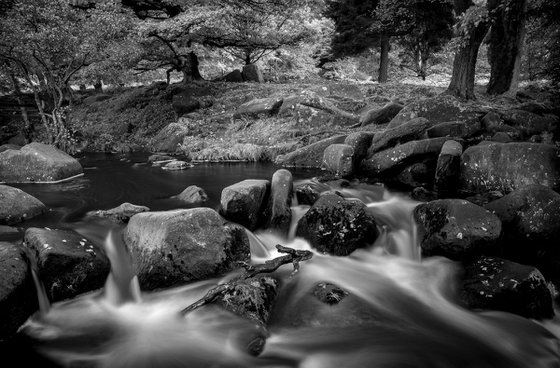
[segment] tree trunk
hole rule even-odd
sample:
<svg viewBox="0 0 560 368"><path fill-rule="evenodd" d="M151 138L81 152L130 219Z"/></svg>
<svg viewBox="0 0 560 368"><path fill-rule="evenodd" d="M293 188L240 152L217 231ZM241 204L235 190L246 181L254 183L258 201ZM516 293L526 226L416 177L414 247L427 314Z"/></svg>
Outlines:
<svg viewBox="0 0 560 368"><path fill-rule="evenodd" d="M488 22L479 22L476 27L472 28L466 39L459 50L455 54L451 81L446 92L459 98L468 100L475 99L474 88L476 63L480 46L488 30ZM473 4L471 0L467 1L461 0L455 0L455 8L456 14L460 14L467 10Z"/></svg>
<svg viewBox="0 0 560 368"><path fill-rule="evenodd" d="M386 83L388 80L388 73L389 55L390 43L389 36L385 35L381 35L380 59L378 81L380 83Z"/></svg>
<svg viewBox="0 0 560 368"><path fill-rule="evenodd" d="M189 54L190 60L190 64L192 79L195 80L203 80L201 73L200 75L199 66L199 60L196 54L192 51Z"/></svg>
<svg viewBox="0 0 560 368"><path fill-rule="evenodd" d="M188 54L188 58L182 55L179 60L180 68L183 75L183 83L188 83L195 80L203 80L199 70L199 63L197 55L192 51Z"/></svg>
<svg viewBox="0 0 560 368"><path fill-rule="evenodd" d="M502 94L506 94L512 97L516 96L519 79L521 57L525 32L525 25L527 2L526 0L489 0L487 5L490 17L491 27L488 57L491 68L491 74L489 83L487 87L487 92L493 95Z"/></svg>
<svg viewBox="0 0 560 368"><path fill-rule="evenodd" d="M102 81L99 78L94 84L94 88L97 93L103 93Z"/></svg>

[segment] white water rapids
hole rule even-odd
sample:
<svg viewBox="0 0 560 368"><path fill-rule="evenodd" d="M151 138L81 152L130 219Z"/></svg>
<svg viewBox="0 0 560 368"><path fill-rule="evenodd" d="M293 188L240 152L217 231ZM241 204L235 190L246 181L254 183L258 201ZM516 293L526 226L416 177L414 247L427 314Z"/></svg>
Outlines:
<svg viewBox="0 0 560 368"><path fill-rule="evenodd" d="M179 312L200 298L211 288L230 277L199 282L164 291L141 294L123 243L115 236L107 236L106 251L113 267L104 289L69 301L54 303L47 312L39 312L28 320L19 332L32 338L38 351L66 367L146 368L199 367L292 367L311 368L374 367L479 368L483 367L532 368L560 366L560 345L555 333L555 321L541 323L503 312L474 312L462 308L457 300L459 266L444 257L421 258L412 211L418 203L395 195L362 187L358 189L339 189L344 196L365 202L381 226L381 235L369 248L357 250L346 258L315 254L311 260L302 263L300 271L292 276L291 265L283 265L275 276L281 278L281 286L269 325L269 335L263 352L256 357L246 353L246 343L259 330L255 324L214 306L204 306L182 317ZM293 237L293 228L287 240L265 231L249 233L253 262L260 263L279 255L274 247L278 243L297 249L310 249L306 241ZM318 282L330 282L347 291L349 295L336 305L322 304L310 292ZM306 206L293 206L294 224L306 211Z"/></svg>

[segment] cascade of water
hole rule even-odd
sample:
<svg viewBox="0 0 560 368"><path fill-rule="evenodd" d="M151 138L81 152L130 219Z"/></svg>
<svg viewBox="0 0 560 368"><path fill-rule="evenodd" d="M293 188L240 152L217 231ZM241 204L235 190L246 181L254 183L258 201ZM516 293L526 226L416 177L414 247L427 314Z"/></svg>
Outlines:
<svg viewBox="0 0 560 368"><path fill-rule="evenodd" d="M50 309L50 302L47 295L44 285L40 279L38 269L37 261L35 255L27 248L25 248L25 252L29 263L34 284L36 289L38 301L39 309L39 313L44 316Z"/></svg>

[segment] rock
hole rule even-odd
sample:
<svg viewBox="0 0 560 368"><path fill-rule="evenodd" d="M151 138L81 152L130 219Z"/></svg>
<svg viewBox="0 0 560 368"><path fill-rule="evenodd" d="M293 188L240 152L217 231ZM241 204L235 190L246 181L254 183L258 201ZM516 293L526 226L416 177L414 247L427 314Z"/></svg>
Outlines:
<svg viewBox="0 0 560 368"><path fill-rule="evenodd" d="M496 252L502 229L501 223L498 217L489 211L466 200L454 199L441 199L418 205L414 211L414 217L419 226L419 238L423 256L441 256L460 261L482 254L492 254Z"/></svg>
<svg viewBox="0 0 560 368"><path fill-rule="evenodd" d="M262 83L264 83L264 78L262 73L258 66L255 64L247 64L249 65L244 65L242 69L242 76L244 81Z"/></svg>
<svg viewBox="0 0 560 368"><path fill-rule="evenodd" d="M249 258L249 243L246 233L241 227L226 223L217 212L209 208L201 207L197 208L155 212L148 212L137 214L131 218L124 232L124 240L131 254L136 273L143 291L174 286L189 282L218 276L230 271L238 266L238 262L247 262Z"/></svg>
<svg viewBox="0 0 560 368"><path fill-rule="evenodd" d="M5 185L0 185L0 225L2 224L9 225L16 224L39 215L47 211L46 206L41 201L19 189Z"/></svg>
<svg viewBox="0 0 560 368"><path fill-rule="evenodd" d="M481 128L487 132L492 133L497 131L503 126L503 122L500 115L496 112L488 112L481 120Z"/></svg>
<svg viewBox="0 0 560 368"><path fill-rule="evenodd" d="M311 246L321 252L339 256L345 256L357 249L369 246L375 241L378 235L377 225L373 216L368 213L365 205L361 202L347 200L337 195L331 194L325 194L320 197L299 221L296 230L296 236L301 237L310 242Z"/></svg>
<svg viewBox="0 0 560 368"><path fill-rule="evenodd" d="M406 167L397 175L396 180L400 183L411 187L415 187L428 186L432 182L434 175L433 165L425 162L418 162L410 165Z"/></svg>
<svg viewBox="0 0 560 368"><path fill-rule="evenodd" d="M498 258L485 256L477 259L465 267L465 271L461 295L464 302L470 309L498 310L520 315L524 317L538 320L552 318L554 314L551 293L547 286L545 279L539 270L533 267Z"/></svg>
<svg viewBox="0 0 560 368"><path fill-rule="evenodd" d="M292 218L291 207L294 190L293 185L293 178L290 171L283 169L279 169L272 175L271 191L270 196L265 214L267 221L266 228L278 232L284 236L287 236L289 231Z"/></svg>
<svg viewBox="0 0 560 368"><path fill-rule="evenodd" d="M328 171L333 173L337 176L345 177L351 175L354 170L354 152L351 146L344 144L334 144L327 147L324 152L322 167Z"/></svg>
<svg viewBox="0 0 560 368"><path fill-rule="evenodd" d="M465 201L466 200L482 207L484 207L489 203L504 196L504 194L498 191L492 191L488 192L480 193L474 195L465 197Z"/></svg>
<svg viewBox="0 0 560 368"><path fill-rule="evenodd" d="M426 131L428 137L431 138L443 137L460 138L467 138L471 137L476 134L480 131L481 125L478 120L472 120L467 122L459 121L445 122L437 124L433 126Z"/></svg>
<svg viewBox="0 0 560 368"><path fill-rule="evenodd" d="M189 94L184 94L180 93L173 96L172 101L172 107L177 117L179 117L197 110L201 107L200 101Z"/></svg>
<svg viewBox="0 0 560 368"><path fill-rule="evenodd" d="M548 132L557 134L560 127L559 123L560 119L554 115L539 115L527 111L514 109L502 112L501 116L505 124L512 126L518 129L523 133L524 137L529 137L535 134L539 134L543 132Z"/></svg>
<svg viewBox="0 0 560 368"><path fill-rule="evenodd" d="M170 153L174 153L179 149L178 145L183 143L184 138L190 134L190 130L188 124L185 124L185 119L182 119L181 122L173 123L169 124L157 133L153 140L152 147L154 151L159 152Z"/></svg>
<svg viewBox="0 0 560 368"><path fill-rule="evenodd" d="M255 99L250 101L243 104L238 107L233 115L234 119L238 119L244 117L249 117L256 118L260 116L271 116L277 113L283 101L281 98L264 98L260 99Z"/></svg>
<svg viewBox="0 0 560 368"><path fill-rule="evenodd" d="M427 188L421 187L416 187L411 191L410 195L411 199L422 202L427 202L432 201L438 199L438 195L436 192L425 189Z"/></svg>
<svg viewBox="0 0 560 368"><path fill-rule="evenodd" d="M231 72L225 75L222 79L227 82L243 82L243 77L242 72L238 69L236 69Z"/></svg>
<svg viewBox="0 0 560 368"><path fill-rule="evenodd" d="M362 159L363 159L367 156L367 152L371 144L374 134L370 132L356 132L348 135L344 141L344 144L351 146L354 152L354 157L355 165L359 165Z"/></svg>
<svg viewBox="0 0 560 368"><path fill-rule="evenodd" d="M405 106L389 123L388 128L393 128L413 119L420 117L426 118L433 124L452 121L467 121L480 119L480 114L470 110L457 99L448 95L440 95L438 96L413 102Z"/></svg>
<svg viewBox="0 0 560 368"><path fill-rule="evenodd" d="M358 116L338 108L333 100L323 97L312 91L304 91L299 94L286 97L283 102L278 113L279 117L296 117L299 123L313 124L316 127L318 122L324 124L333 122L335 119L339 124L344 123L356 123L358 120Z"/></svg>
<svg viewBox="0 0 560 368"><path fill-rule="evenodd" d="M384 106L380 109L370 109L366 110L360 115L359 122L362 127L371 124L379 125L388 123L402 110L404 106L396 102L390 102Z"/></svg>
<svg viewBox="0 0 560 368"><path fill-rule="evenodd" d="M560 237L560 194L545 186L534 184L519 188L497 200L488 203L485 207L499 217L503 224L506 247L503 252L508 258L519 259L528 262L533 262L539 257L550 256L553 252L560 253L559 241Z"/></svg>
<svg viewBox="0 0 560 368"><path fill-rule="evenodd" d="M313 294L317 299L326 304L330 305L334 305L340 303L343 299L349 295L349 293L341 288L333 284L329 283L318 283L313 290Z"/></svg>
<svg viewBox="0 0 560 368"><path fill-rule="evenodd" d="M287 167L307 167L320 168L322 164L325 149L329 146L333 144L343 143L347 136L345 135L339 135L325 139L307 146L301 148L285 155L276 156L275 163Z"/></svg>
<svg viewBox="0 0 560 368"><path fill-rule="evenodd" d="M153 163L151 164L166 162L172 161L177 159L171 156L159 154L153 154L148 157L148 163Z"/></svg>
<svg viewBox="0 0 560 368"><path fill-rule="evenodd" d="M316 188L309 184L304 184L296 187L295 190L297 200L299 205L313 205L320 196L320 192Z"/></svg>
<svg viewBox="0 0 560 368"><path fill-rule="evenodd" d="M194 167L194 165L188 162L180 160L175 160L168 163L163 166L162 167L163 170L174 171L179 170L183 170Z"/></svg>
<svg viewBox="0 0 560 368"><path fill-rule="evenodd" d="M443 145L448 139L443 137L437 138L413 141L408 142L376 153L372 156L362 161L360 167L362 172L370 176L374 176L386 174L390 171L401 169L413 163L421 161L427 158L431 158L435 161Z"/></svg>
<svg viewBox="0 0 560 368"><path fill-rule="evenodd" d="M30 269L26 260L27 258L22 247L18 245L7 242L0 242L0 341L7 340L15 335L18 329L38 307L37 302L37 293L31 275Z"/></svg>
<svg viewBox="0 0 560 368"><path fill-rule="evenodd" d="M21 240L22 236L19 229L14 227L4 225L0 225L0 242L11 241L16 242L20 240Z"/></svg>
<svg viewBox="0 0 560 368"><path fill-rule="evenodd" d="M435 175L435 189L439 192L445 194L455 193L457 187L457 182L460 170L461 156L463 151L462 146L458 141L450 140L445 142L438 157Z"/></svg>
<svg viewBox="0 0 560 368"><path fill-rule="evenodd" d="M535 143L516 142L507 144L495 143L472 146L466 149L461 156L461 166L459 182L459 188L469 193L477 193L496 190L504 193L508 193L523 186L531 184L539 184L547 186L553 189L560 187L560 160L558 160L557 151L555 146Z"/></svg>
<svg viewBox="0 0 560 368"><path fill-rule="evenodd" d="M76 159L53 146L35 142L24 146L18 150L6 150L0 154L0 182L11 183L42 182L56 182L68 179L84 173L81 165Z"/></svg>
<svg viewBox="0 0 560 368"><path fill-rule="evenodd" d="M103 287L110 271L110 264L104 252L91 242L78 233L72 230L55 230L40 228L27 228L24 237L24 245L31 250L37 260L38 270L50 301L54 302L75 297L83 293L99 289Z"/></svg>
<svg viewBox="0 0 560 368"><path fill-rule="evenodd" d="M234 184L227 187L222 190L220 201L220 214L229 220L242 225L253 232L263 222L262 213L267 202L270 190L270 182L267 180L253 180L249 179Z"/></svg>
<svg viewBox="0 0 560 368"><path fill-rule="evenodd" d="M178 199L187 204L203 203L208 200L208 196L206 192L201 188L195 185L191 185L184 190L179 194L171 198Z"/></svg>
<svg viewBox="0 0 560 368"><path fill-rule="evenodd" d="M501 143L509 143L513 141L513 140L509 134L505 132L503 132L499 131L501 132L496 132L491 138L490 140L494 142Z"/></svg>
<svg viewBox="0 0 560 368"><path fill-rule="evenodd" d="M432 125L426 118L416 118L396 127L383 131L385 132L378 133L373 137L371 145L368 151L368 155L371 156L377 152L387 148L391 148L399 144L402 144L414 140L422 139L425 135L426 130Z"/></svg>
<svg viewBox="0 0 560 368"><path fill-rule="evenodd" d="M0 145L0 153L1 153L8 150L19 150L23 147L22 146L14 144L2 144L4 145Z"/></svg>
<svg viewBox="0 0 560 368"><path fill-rule="evenodd" d="M104 218L108 218L113 221L120 224L124 224L128 222L132 216L138 213L145 212L150 210L147 206L140 206L125 202L119 206L112 209L106 210L100 210L91 212L90 214Z"/></svg>

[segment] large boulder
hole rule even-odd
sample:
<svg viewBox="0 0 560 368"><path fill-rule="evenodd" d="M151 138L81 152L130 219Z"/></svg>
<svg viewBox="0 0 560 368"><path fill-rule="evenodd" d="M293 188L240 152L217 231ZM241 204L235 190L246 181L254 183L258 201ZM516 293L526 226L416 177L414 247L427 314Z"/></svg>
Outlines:
<svg viewBox="0 0 560 368"><path fill-rule="evenodd" d="M444 137L457 138L469 138L473 136L479 132L481 128L481 124L478 120L474 119L468 122L460 121L455 121L439 123L433 126L426 131L427 136L430 138Z"/></svg>
<svg viewBox="0 0 560 368"><path fill-rule="evenodd" d="M462 261L483 254L496 254L502 230L501 222L498 217L489 211L468 201L459 199L441 199L418 205L414 211L414 217L419 226L419 237L423 256L443 256L455 260Z"/></svg>
<svg viewBox="0 0 560 368"><path fill-rule="evenodd" d="M36 258L40 276L48 296L52 302L75 297L80 294L102 288L109 274L110 268L110 263L103 250L78 233L72 230L58 230L42 228L28 228L25 233L24 244L33 254Z"/></svg>
<svg viewBox="0 0 560 368"><path fill-rule="evenodd" d="M278 232L287 237L290 227L292 218L291 207L294 193L293 178L291 172L285 169L279 169L272 175L271 191L267 207L265 213L265 217L267 220L266 228Z"/></svg>
<svg viewBox="0 0 560 368"><path fill-rule="evenodd" d="M223 218L215 211L209 208L198 208L168 211L139 213L131 218L124 232L124 240L131 254L134 266L142 289L149 290L173 286L193 281L219 276L237 267L239 262L245 262L249 260L249 242L245 231L237 225L225 222Z"/></svg>
<svg viewBox="0 0 560 368"><path fill-rule="evenodd" d="M516 142L504 144L493 143L481 144L467 148L461 156L461 166L459 182L460 189L473 193L493 191L500 191L504 193L508 193L523 186L531 184L540 184L554 189L560 187L560 163L557 150L554 146L536 143Z"/></svg>
<svg viewBox="0 0 560 368"><path fill-rule="evenodd" d="M531 112L518 109L503 111L501 114L504 123L519 130L525 138L527 138L535 134L539 134L543 132L549 132L555 134L557 134L560 127L560 117L553 115L542 115Z"/></svg>
<svg viewBox="0 0 560 368"><path fill-rule="evenodd" d="M307 146L301 148L288 154L276 156L275 163L286 167L305 167L320 168L322 164L325 149L329 146L333 144L343 143L347 135L339 135L325 139Z"/></svg>
<svg viewBox="0 0 560 368"><path fill-rule="evenodd" d="M425 131L433 125L425 118L415 118L394 128L388 129L380 133L378 133L373 137L371 145L368 151L368 155L370 156L386 148L391 148L399 144L402 144L414 140L425 138Z"/></svg>
<svg viewBox="0 0 560 368"><path fill-rule="evenodd" d="M482 256L466 266L463 278L461 296L464 303L471 309L498 310L520 315L527 318L538 319L548 319L554 316L552 297L544 277L539 270L533 267L494 257Z"/></svg>
<svg viewBox="0 0 560 368"><path fill-rule="evenodd" d="M462 146L458 141L450 140L445 142L438 157L435 174L434 183L435 189L440 193L446 195L455 192L457 187L457 181L459 174L461 157L463 150Z"/></svg>
<svg viewBox="0 0 560 368"><path fill-rule="evenodd" d="M37 308L37 292L32 280L30 268L26 260L26 256L23 248L19 245L7 242L0 242L0 341L10 338L16 333L18 329Z"/></svg>
<svg viewBox="0 0 560 368"><path fill-rule="evenodd" d="M325 194L320 197L299 221L296 230L296 236L301 237L310 242L311 246L321 252L339 256L345 256L357 249L372 245L379 234L375 218L367 210L366 206L361 202L347 200L335 194Z"/></svg>
<svg viewBox="0 0 560 368"><path fill-rule="evenodd" d="M485 207L499 217L503 224L506 247L504 251L507 256L534 262L540 256L549 256L553 253L560 254L560 194L545 186L534 184L519 188L505 196L489 203Z"/></svg>
<svg viewBox="0 0 560 368"><path fill-rule="evenodd" d="M354 171L354 151L351 146L344 144L333 144L326 148L324 152L322 167L323 168L337 176L345 177L351 175Z"/></svg>
<svg viewBox="0 0 560 368"><path fill-rule="evenodd" d="M17 188L5 185L0 185L0 225L9 225L16 224L41 214L47 211L46 206L41 201L36 198Z"/></svg>
<svg viewBox="0 0 560 368"><path fill-rule="evenodd" d="M393 128L402 124L415 118L422 117L427 119L433 124L454 121L465 121L480 120L481 114L471 110L457 99L448 95L440 95L438 96L413 102L405 106L389 123L388 128Z"/></svg>
<svg viewBox="0 0 560 368"><path fill-rule="evenodd" d="M376 153L361 162L360 167L361 171L366 174L372 176L383 175L389 172L401 170L405 167L417 162L422 161L427 158L435 161L443 145L449 139L445 137L412 141Z"/></svg>
<svg viewBox="0 0 560 368"><path fill-rule="evenodd" d="M282 104L283 100L280 98L263 98L261 99L255 99L245 103L239 106L236 110L233 116L236 120L243 117L251 117L256 118L260 116L270 116L276 114Z"/></svg>
<svg viewBox="0 0 560 368"><path fill-rule="evenodd" d="M262 214L268 199L270 188L270 182L267 180L255 180L249 179L234 184L227 187L222 190L220 201L220 213L227 219L242 225L250 230L255 230L263 222Z"/></svg>
<svg viewBox="0 0 560 368"><path fill-rule="evenodd" d="M362 127L370 124L379 125L388 123L402 110L404 106L396 102L390 102L384 106L380 109L368 109L364 111L360 114L359 122Z"/></svg>
<svg viewBox="0 0 560 368"><path fill-rule="evenodd" d="M18 150L6 150L0 154L0 182L13 183L40 182L56 182L72 178L83 174L83 169L80 163L76 159L53 146L35 142L27 145Z"/></svg>

